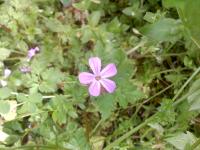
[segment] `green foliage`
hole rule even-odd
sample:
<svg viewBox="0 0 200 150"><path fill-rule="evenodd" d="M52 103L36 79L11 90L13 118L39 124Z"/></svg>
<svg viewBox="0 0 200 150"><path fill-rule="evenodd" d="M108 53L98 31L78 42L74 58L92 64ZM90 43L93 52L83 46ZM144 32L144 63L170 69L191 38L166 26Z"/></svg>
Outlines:
<svg viewBox="0 0 200 150"><path fill-rule="evenodd" d="M181 149L189 150L193 148L198 149L200 97L200 81L199 77L200 55L200 25L199 16L200 0L195 0L111 0L83 0L79 1L73 0L36 0L32 1L22 0L0 0L0 110L0 149L52 149L93 150L124 149ZM110 78L115 82L117 87L114 93L103 92L99 97L93 97L88 94L88 86L83 86L79 83L78 74L84 71L90 71L88 65L88 59L95 56L101 57L103 67L110 63L114 63L117 67L117 76ZM28 50L39 46L39 51L28 61ZM8 68L12 71L10 76L5 76L3 71ZM31 72L22 72L21 67L29 67ZM7 86L1 83L8 82Z"/></svg>
<svg viewBox="0 0 200 150"><path fill-rule="evenodd" d="M174 42L181 38L181 25L179 21L174 19L168 18L163 18L165 19L161 19L154 23L150 25L145 25L147 26L142 27L141 32L150 38L156 41L156 42L160 42L167 41Z"/></svg>

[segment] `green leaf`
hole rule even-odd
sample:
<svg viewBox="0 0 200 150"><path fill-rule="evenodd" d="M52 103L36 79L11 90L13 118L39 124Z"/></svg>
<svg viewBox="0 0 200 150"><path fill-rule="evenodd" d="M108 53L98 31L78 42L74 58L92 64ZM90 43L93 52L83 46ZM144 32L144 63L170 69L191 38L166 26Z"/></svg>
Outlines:
<svg viewBox="0 0 200 150"><path fill-rule="evenodd" d="M126 8L125 8L122 12L127 15L130 16L134 16L135 14L133 8L134 7L128 7Z"/></svg>
<svg viewBox="0 0 200 150"><path fill-rule="evenodd" d="M82 43L86 43L94 37L93 32L89 29L91 28L85 28L82 32L83 36L81 38Z"/></svg>
<svg viewBox="0 0 200 150"><path fill-rule="evenodd" d="M65 7L66 7L70 5L72 0L60 0L61 2L64 6Z"/></svg>
<svg viewBox="0 0 200 150"><path fill-rule="evenodd" d="M56 122L60 124L62 124L66 123L66 119L65 112L61 109L59 110L57 110L53 112L52 117L55 123Z"/></svg>
<svg viewBox="0 0 200 150"><path fill-rule="evenodd" d="M92 0L84 0L82 1L78 2L80 3L74 3L73 6L78 9L83 10L87 10L90 6L92 2L90 1Z"/></svg>
<svg viewBox="0 0 200 150"><path fill-rule="evenodd" d="M63 76L62 72L61 72L57 69L51 68L49 69L48 69L42 73L42 77L45 81L54 82L58 82L64 79L64 74Z"/></svg>
<svg viewBox="0 0 200 150"><path fill-rule="evenodd" d="M187 98L189 105L190 103L190 109L188 110L199 110L200 108L200 79L196 79L198 80L194 81L189 90L188 94L189 96Z"/></svg>
<svg viewBox="0 0 200 150"><path fill-rule="evenodd" d="M0 88L0 99L4 99L8 98L11 94L11 89L10 89L6 87L2 88Z"/></svg>
<svg viewBox="0 0 200 150"><path fill-rule="evenodd" d="M92 12L92 13L89 17L89 22L91 26L96 27L94 26L98 25L99 21L101 17L101 11L96 11Z"/></svg>
<svg viewBox="0 0 200 150"><path fill-rule="evenodd" d="M36 104L30 102L26 102L21 108L19 112L23 114L26 113L34 113L37 111L37 107Z"/></svg>
<svg viewBox="0 0 200 150"><path fill-rule="evenodd" d="M2 61L9 57L9 56L11 52L9 49L4 48L0 48L0 61Z"/></svg>
<svg viewBox="0 0 200 150"><path fill-rule="evenodd" d="M120 106L124 108L125 108L129 105L127 104L134 104L140 100L145 97L144 93L137 89L137 87L130 82L132 81L127 82L129 81L124 81L122 86L122 84L117 84L120 85L116 92L116 98L119 103Z"/></svg>
<svg viewBox="0 0 200 150"><path fill-rule="evenodd" d="M29 102L34 103L41 103L42 101L42 95L39 93L36 93L29 95Z"/></svg>
<svg viewBox="0 0 200 150"><path fill-rule="evenodd" d="M198 0L195 1L187 0L186 1L185 7L183 11L184 18L182 18L187 28L188 28L191 35L194 40L200 45L200 27L199 29L200 24L200 20L196 18L199 18L200 14L199 7L200 9L200 1Z"/></svg>
<svg viewBox="0 0 200 150"><path fill-rule="evenodd" d="M51 102L51 104L53 111L53 117L52 115L54 122L61 124L62 124L66 123L67 119L68 116L69 118L69 116L73 118L76 118L78 115L77 116L76 111L73 106L71 102L66 99L67 98L61 95L55 95L57 96L53 98Z"/></svg>
<svg viewBox="0 0 200 150"><path fill-rule="evenodd" d="M154 13L150 12L146 12L145 17L144 15L144 20L148 21L150 23L154 23L156 19L156 15Z"/></svg>
<svg viewBox="0 0 200 150"><path fill-rule="evenodd" d="M9 103L5 101L0 100L0 114L4 114L9 113L10 107Z"/></svg>
<svg viewBox="0 0 200 150"><path fill-rule="evenodd" d="M120 27L121 27L121 23L116 16L114 19L107 24L107 27L108 31L112 32L113 33L120 33L122 31Z"/></svg>
<svg viewBox="0 0 200 150"><path fill-rule="evenodd" d="M168 18L164 18L154 23L149 25L145 25L145 26L141 28L141 32L148 37L153 40L159 42L169 41L172 42L176 41L180 38L182 37L181 30L182 30L180 22L174 19Z"/></svg>
<svg viewBox="0 0 200 150"><path fill-rule="evenodd" d="M24 102L28 101L28 97L24 94L20 93L17 95L17 101L20 102Z"/></svg>
<svg viewBox="0 0 200 150"><path fill-rule="evenodd" d="M53 32L62 32L66 31L65 26L64 28L64 24L63 26L62 23L56 19L50 18L51 19L46 19L45 24L48 29Z"/></svg>
<svg viewBox="0 0 200 150"><path fill-rule="evenodd" d="M66 143L66 148L74 150L91 150L88 139L86 138L86 134L83 128L79 128L74 131L72 135L73 135L70 139L68 143Z"/></svg>
<svg viewBox="0 0 200 150"><path fill-rule="evenodd" d="M175 135L172 137L166 139L166 141L172 145L179 150L184 150L186 145L189 144L190 144L194 143L196 138L193 134L188 131L186 132L188 133L180 133L176 135Z"/></svg>
<svg viewBox="0 0 200 150"><path fill-rule="evenodd" d="M42 92L46 93L55 92L57 89L57 84L63 80L64 78L64 74L57 69L51 68L46 70L42 73L42 76L43 80L39 86L39 90Z"/></svg>
<svg viewBox="0 0 200 150"><path fill-rule="evenodd" d="M101 114L103 119L105 119L109 117L111 115L115 108L115 97L113 95L109 94L104 94L106 95L103 95L97 98L97 100L95 102L96 105Z"/></svg>
<svg viewBox="0 0 200 150"><path fill-rule="evenodd" d="M55 92L57 90L57 86L56 83L49 82L45 81L43 81L39 86L39 90L44 93L48 93Z"/></svg>
<svg viewBox="0 0 200 150"><path fill-rule="evenodd" d="M168 8L175 7L179 8L183 8L185 3L185 0L162 0L162 3L164 7Z"/></svg>
<svg viewBox="0 0 200 150"><path fill-rule="evenodd" d="M163 124L164 125L166 124L175 122L176 114L175 109L174 111L173 103L171 99L163 99L161 105L158 109L158 118L159 122Z"/></svg>

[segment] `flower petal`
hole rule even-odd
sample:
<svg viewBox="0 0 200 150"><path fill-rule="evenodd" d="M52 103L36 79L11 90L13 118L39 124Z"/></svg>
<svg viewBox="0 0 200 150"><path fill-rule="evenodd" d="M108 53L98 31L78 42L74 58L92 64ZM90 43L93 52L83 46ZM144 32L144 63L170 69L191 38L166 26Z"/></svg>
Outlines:
<svg viewBox="0 0 200 150"><path fill-rule="evenodd" d="M114 81L107 79L101 79L100 82L104 88L105 88L107 92L112 93L115 91L116 87L116 85Z"/></svg>
<svg viewBox="0 0 200 150"><path fill-rule="evenodd" d="M0 142L3 142L4 144L5 140L9 137L9 135L2 131L2 128L4 127L0 126Z"/></svg>
<svg viewBox="0 0 200 150"><path fill-rule="evenodd" d="M99 96L100 95L101 85L99 81L93 80L93 81L89 87L89 92L91 96Z"/></svg>
<svg viewBox="0 0 200 150"><path fill-rule="evenodd" d="M99 75L101 70L101 59L97 57L91 57L89 60L89 65L95 75Z"/></svg>
<svg viewBox="0 0 200 150"><path fill-rule="evenodd" d="M101 72L100 74L102 78L106 78L114 76L117 74L117 70L115 64L108 64Z"/></svg>
<svg viewBox="0 0 200 150"><path fill-rule="evenodd" d="M5 69L4 72L4 78L6 78L10 76L11 72L11 70L9 69Z"/></svg>
<svg viewBox="0 0 200 150"><path fill-rule="evenodd" d="M83 73L80 73L78 77L81 84L90 84L94 79L94 75L90 73L86 72L81 72Z"/></svg>
<svg viewBox="0 0 200 150"><path fill-rule="evenodd" d="M8 86L7 85L7 81L3 80L0 80L0 83L2 87Z"/></svg>

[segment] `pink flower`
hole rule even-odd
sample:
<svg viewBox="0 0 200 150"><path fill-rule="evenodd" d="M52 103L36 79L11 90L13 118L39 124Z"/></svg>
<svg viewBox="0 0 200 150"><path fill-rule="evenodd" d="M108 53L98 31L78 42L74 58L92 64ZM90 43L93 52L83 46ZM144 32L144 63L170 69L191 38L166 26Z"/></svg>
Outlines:
<svg viewBox="0 0 200 150"><path fill-rule="evenodd" d="M21 68L20 66L20 71L23 73L27 73L31 72L31 67L27 66L22 66Z"/></svg>
<svg viewBox="0 0 200 150"><path fill-rule="evenodd" d="M80 83L85 85L89 85L89 94L92 96L99 96L101 92L101 88L104 88L108 93L112 93L115 91L116 87L116 86L115 82L107 78L115 76L117 74L117 70L115 64L109 64L104 68L101 71L101 59L97 57L93 57L89 59L89 65L93 73L85 72L81 72L79 75L79 79Z"/></svg>
<svg viewBox="0 0 200 150"><path fill-rule="evenodd" d="M30 61L32 58L33 57L36 55L36 52L39 52L39 47L34 47L36 48L31 48L28 52L27 59L28 57L27 61Z"/></svg>

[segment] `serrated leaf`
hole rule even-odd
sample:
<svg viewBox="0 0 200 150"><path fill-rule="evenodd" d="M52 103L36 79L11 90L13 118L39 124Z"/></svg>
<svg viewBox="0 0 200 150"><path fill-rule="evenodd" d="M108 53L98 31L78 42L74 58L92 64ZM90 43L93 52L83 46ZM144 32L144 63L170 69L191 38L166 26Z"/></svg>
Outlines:
<svg viewBox="0 0 200 150"><path fill-rule="evenodd" d="M39 90L42 92L47 93L55 92L57 90L57 86L56 83L43 81L39 86Z"/></svg>
<svg viewBox="0 0 200 150"><path fill-rule="evenodd" d="M55 92L57 89L57 84L63 80L64 78L64 77L63 73L58 70L58 69L57 69L52 68L48 69L41 74L43 75L41 75L43 79L42 83L39 86L39 90L42 92L46 93Z"/></svg>
<svg viewBox="0 0 200 150"><path fill-rule="evenodd" d="M64 116L65 112L64 113L62 109L58 110L57 110L53 112L52 117L55 123L56 122L60 124L62 124L66 123L66 118L65 114Z"/></svg>
<svg viewBox="0 0 200 150"><path fill-rule="evenodd" d="M52 105L53 113L53 117L52 115L54 122L61 124L62 124L66 123L68 115L69 116L73 118L75 118L79 115L77 115L75 110L71 102L70 102L66 99L67 98L61 95L56 95L52 100L51 107Z"/></svg>
<svg viewBox="0 0 200 150"><path fill-rule="evenodd" d="M174 109L172 100L170 99L163 99L161 105L158 109L158 119L160 123L164 124L173 123L175 121L176 113Z"/></svg>
<svg viewBox="0 0 200 150"><path fill-rule="evenodd" d="M29 99L28 98L25 94L21 93L20 92L17 96L17 101L20 102L25 102Z"/></svg>
<svg viewBox="0 0 200 150"><path fill-rule="evenodd" d="M49 69L48 69L42 73L42 77L45 81L54 82L58 82L64 79L64 74L63 76L62 72L61 72L57 69L51 68Z"/></svg>
<svg viewBox="0 0 200 150"><path fill-rule="evenodd" d="M41 103L42 101L42 95L39 93L36 93L29 95L29 100L28 98L29 102L34 103Z"/></svg>
<svg viewBox="0 0 200 150"><path fill-rule="evenodd" d="M87 133L85 133L83 128L81 128L77 129L73 134L73 137L71 137L69 143L66 144L66 147L70 149L77 150L91 150L88 139L87 139L85 135Z"/></svg>
<svg viewBox="0 0 200 150"><path fill-rule="evenodd" d="M115 105L115 97L112 95L106 94L104 95L103 95L97 98L97 100L95 102L96 105L101 114L103 119L105 119L109 117L112 113L112 110L113 112L116 106Z"/></svg>
<svg viewBox="0 0 200 150"><path fill-rule="evenodd" d="M21 107L20 112L20 113L24 114L25 113L35 113L37 111L37 107L36 104L29 102L27 102Z"/></svg>
<svg viewBox="0 0 200 150"><path fill-rule="evenodd" d="M120 106L124 108L125 108L129 105L127 104L134 104L139 100L145 97L144 94L145 93L143 93L137 89L138 88L131 83L132 82L128 83L129 82L125 83L124 82L124 86L120 86L118 90L116 92L117 97L116 98L118 101Z"/></svg>

